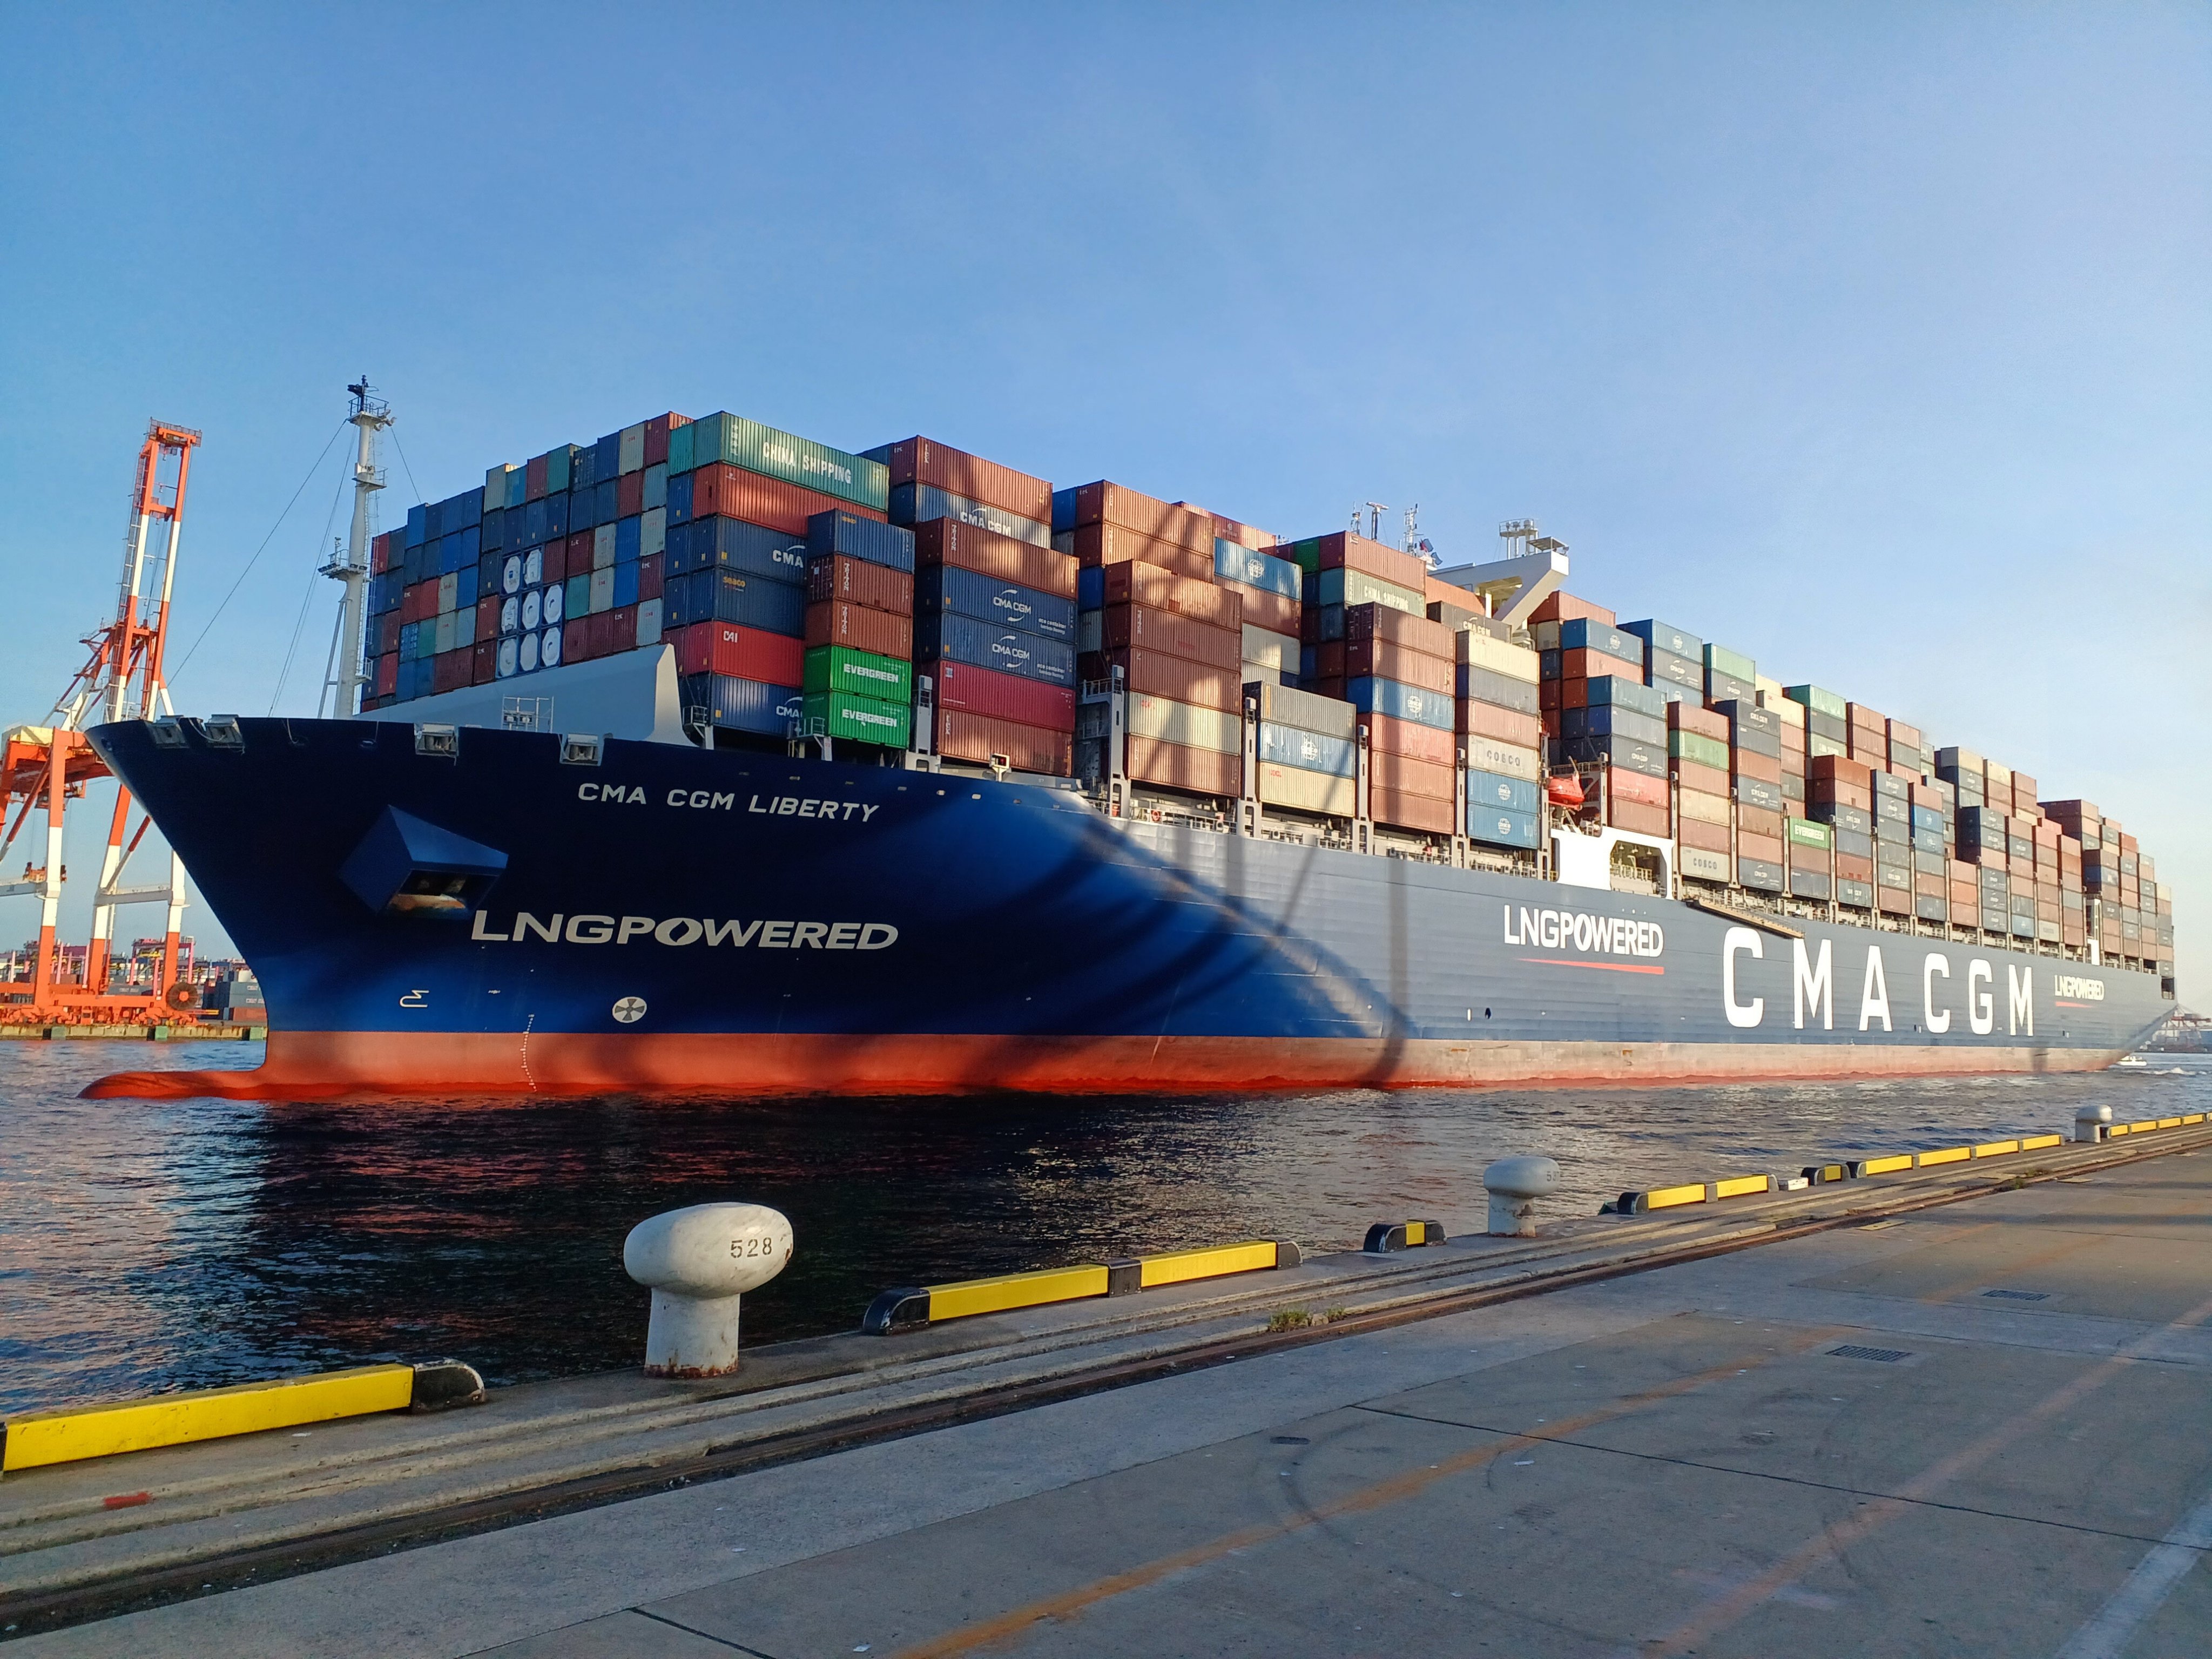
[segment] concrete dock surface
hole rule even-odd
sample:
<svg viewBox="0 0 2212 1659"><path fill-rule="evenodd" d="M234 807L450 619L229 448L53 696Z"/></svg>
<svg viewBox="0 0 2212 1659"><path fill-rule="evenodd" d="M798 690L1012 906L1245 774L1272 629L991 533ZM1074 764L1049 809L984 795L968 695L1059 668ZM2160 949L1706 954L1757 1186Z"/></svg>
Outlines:
<svg viewBox="0 0 2212 1659"><path fill-rule="evenodd" d="M1912 1655L2205 1656L2212 1644L2212 1150L2174 1152L1649 1271L1246 1358L18 1639L24 1655L501 1655L503 1659L1012 1654Z"/></svg>

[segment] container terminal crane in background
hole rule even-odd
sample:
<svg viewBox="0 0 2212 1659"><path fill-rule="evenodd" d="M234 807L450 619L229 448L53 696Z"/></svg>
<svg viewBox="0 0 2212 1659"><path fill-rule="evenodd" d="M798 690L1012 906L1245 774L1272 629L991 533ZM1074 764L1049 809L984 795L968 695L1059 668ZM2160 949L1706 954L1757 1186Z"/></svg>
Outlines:
<svg viewBox="0 0 2212 1659"><path fill-rule="evenodd" d="M185 894L183 863L172 853L164 885L123 886L125 868L151 824L144 815L125 842L132 797L118 783L82 976L66 968L58 933L66 807L97 781L112 775L82 734L90 725L170 714L164 658L191 457L200 432L150 421L139 455L115 618L84 640L91 654L44 725L10 726L0 740L0 897L36 896L42 903L30 981L0 984L0 1020L79 1012L89 1021L111 1022L190 1006L198 999L180 980L179 938ZM163 946L151 987L121 994L108 994L115 912L119 905L160 902L167 908ZM34 811L45 816L44 857L27 856L19 878L9 880L15 846Z"/></svg>

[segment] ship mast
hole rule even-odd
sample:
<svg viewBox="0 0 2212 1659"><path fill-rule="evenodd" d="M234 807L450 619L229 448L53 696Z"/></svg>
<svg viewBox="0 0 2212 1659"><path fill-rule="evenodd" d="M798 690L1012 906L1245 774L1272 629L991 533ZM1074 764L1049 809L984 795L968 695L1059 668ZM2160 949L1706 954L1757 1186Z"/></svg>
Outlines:
<svg viewBox="0 0 2212 1659"><path fill-rule="evenodd" d="M325 689L333 691L332 714L341 719L357 714L364 684L363 648L367 611L370 510L372 495L384 487L384 476L376 465L376 436L393 418L386 402L374 398L365 374L347 388L355 403L349 420L357 428L357 454L354 470L355 500L349 540L343 556L335 555L319 573L343 584L337 661Z"/></svg>

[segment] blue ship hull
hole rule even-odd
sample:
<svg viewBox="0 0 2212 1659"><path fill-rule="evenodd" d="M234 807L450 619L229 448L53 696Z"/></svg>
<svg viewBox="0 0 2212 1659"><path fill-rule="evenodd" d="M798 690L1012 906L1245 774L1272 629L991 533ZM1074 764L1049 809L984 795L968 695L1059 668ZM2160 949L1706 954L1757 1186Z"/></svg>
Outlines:
<svg viewBox="0 0 2212 1659"><path fill-rule="evenodd" d="M410 725L248 719L227 749L191 722L169 748L137 721L99 728L94 744L152 814L264 986L270 1038L259 1071L129 1074L94 1085L99 1093L276 1096L481 1092L1115 1091L1611 1082L2100 1068L2121 1056L2169 1010L2153 975L1945 939L1793 920L1802 939L1671 900L1105 817L1065 787L611 740L592 764L565 762L557 736L465 726L451 755L420 754Z"/></svg>

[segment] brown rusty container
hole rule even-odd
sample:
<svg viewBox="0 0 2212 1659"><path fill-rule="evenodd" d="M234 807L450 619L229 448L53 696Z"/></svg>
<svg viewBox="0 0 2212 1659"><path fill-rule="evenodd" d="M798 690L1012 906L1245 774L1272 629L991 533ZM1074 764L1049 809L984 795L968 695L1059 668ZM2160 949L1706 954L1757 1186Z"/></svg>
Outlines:
<svg viewBox="0 0 2212 1659"><path fill-rule="evenodd" d="M914 579L911 573L842 555L817 556L808 565L808 599L811 602L842 600L868 608L911 617L914 603Z"/></svg>
<svg viewBox="0 0 2212 1659"><path fill-rule="evenodd" d="M1347 638L1344 642L1344 673L1349 678L1376 676L1449 696L1455 691L1455 666L1449 659L1380 638Z"/></svg>
<svg viewBox="0 0 2212 1659"><path fill-rule="evenodd" d="M1233 630L1214 627L1172 612L1139 605L1126 604L1108 606L1103 613L1103 643L1105 649L1141 648L1156 650L1232 672L1239 671L1242 664L1242 628Z"/></svg>
<svg viewBox="0 0 2212 1659"><path fill-rule="evenodd" d="M1372 602L1345 607L1345 637L1347 641L1382 641L1407 652L1421 653L1451 663L1455 655L1452 631L1439 623Z"/></svg>
<svg viewBox="0 0 2212 1659"><path fill-rule="evenodd" d="M1053 544L1055 549L1073 554L1084 568L1134 562L1158 567L1196 580L1212 582L1216 570L1210 550L1203 553L1116 525L1085 525L1070 532L1055 533Z"/></svg>
<svg viewBox="0 0 2212 1659"><path fill-rule="evenodd" d="M1455 811L1453 800L1373 785L1370 791L1370 817L1376 823L1442 835L1455 832Z"/></svg>
<svg viewBox="0 0 2212 1659"><path fill-rule="evenodd" d="M1723 769L1679 757L1670 762L1671 768L1684 789L1724 799L1729 795L1729 775Z"/></svg>
<svg viewBox="0 0 2212 1659"><path fill-rule="evenodd" d="M866 458L882 462L887 470L890 486L921 483L1034 521L1048 524L1052 518L1052 486L1048 482L918 435L866 452Z"/></svg>
<svg viewBox="0 0 2212 1659"><path fill-rule="evenodd" d="M1684 817L1677 825L1677 838L1682 845L1713 852L1726 853L1729 850L1729 831L1726 826Z"/></svg>
<svg viewBox="0 0 2212 1659"><path fill-rule="evenodd" d="M1361 712L1357 717L1359 724L1368 729L1370 756L1389 754L1446 766L1454 764L1459 743L1455 735L1423 724L1378 714Z"/></svg>
<svg viewBox="0 0 2212 1659"><path fill-rule="evenodd" d="M726 516L804 539L810 518L818 513L835 511L884 522L887 514L745 471L726 463L715 462L694 471L692 519Z"/></svg>
<svg viewBox="0 0 2212 1659"><path fill-rule="evenodd" d="M1370 749L1369 772L1371 788L1438 799L1448 803L1455 799L1455 767L1449 763L1440 763Z"/></svg>
<svg viewBox="0 0 2212 1659"><path fill-rule="evenodd" d="M1490 738L1520 747L1538 748L1542 728L1540 718L1476 700L1462 698L1455 702L1457 729L1469 735Z"/></svg>
<svg viewBox="0 0 2212 1659"><path fill-rule="evenodd" d="M1242 754L1197 748L1130 734L1126 738L1126 772L1130 780L1216 796L1234 796L1241 793Z"/></svg>
<svg viewBox="0 0 2212 1659"><path fill-rule="evenodd" d="M1108 679L1114 666L1123 669L1126 688L1133 693L1159 696L1178 702L1231 713L1242 710L1244 673L1242 665L1232 671L1150 649L1122 649L1080 654L1078 660L1078 678L1088 682Z"/></svg>
<svg viewBox="0 0 2212 1659"><path fill-rule="evenodd" d="M1242 591L1186 576L1150 563L1117 561L1103 566L1103 605L1109 606L1133 603L1182 615L1206 624L1223 629L1241 629L1243 619Z"/></svg>
<svg viewBox="0 0 2212 1659"><path fill-rule="evenodd" d="M1611 611L1563 592L1556 592L1543 601L1530 614L1529 622L1565 622L1573 620L1590 620L1609 628L1617 626L1616 614ZM1640 671L1632 677L1640 678Z"/></svg>
<svg viewBox="0 0 2212 1659"><path fill-rule="evenodd" d="M963 568L1058 597L1073 599L1077 594L1078 562L1073 556L950 519L928 520L913 526L917 563Z"/></svg>
<svg viewBox="0 0 2212 1659"><path fill-rule="evenodd" d="M1210 512L1184 504L1170 503L1109 482L1100 481L1077 487L1074 520L1078 526L1101 525L1120 527L1204 556L1209 572L1212 567L1213 516Z"/></svg>
<svg viewBox="0 0 2212 1659"><path fill-rule="evenodd" d="M839 646L907 660L913 658L913 623L910 616L901 616L844 601L831 600L806 606L805 642L810 647Z"/></svg>
<svg viewBox="0 0 2212 1659"><path fill-rule="evenodd" d="M937 753L951 758L987 764L994 755L1004 756L1014 769L1058 776L1072 775L1073 738L1070 731L1053 730L940 707L937 712L934 735Z"/></svg>

